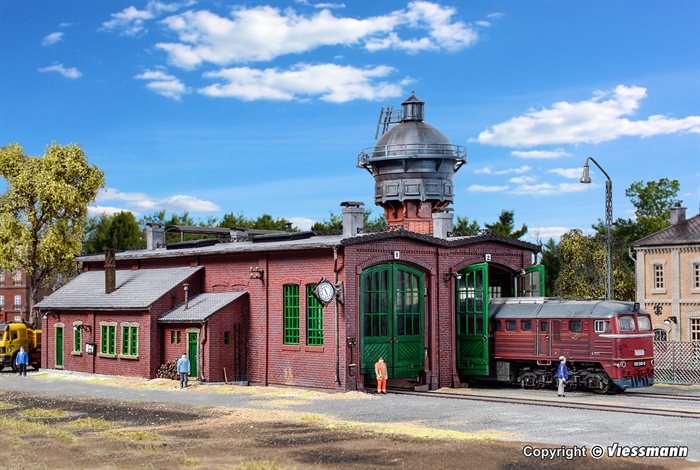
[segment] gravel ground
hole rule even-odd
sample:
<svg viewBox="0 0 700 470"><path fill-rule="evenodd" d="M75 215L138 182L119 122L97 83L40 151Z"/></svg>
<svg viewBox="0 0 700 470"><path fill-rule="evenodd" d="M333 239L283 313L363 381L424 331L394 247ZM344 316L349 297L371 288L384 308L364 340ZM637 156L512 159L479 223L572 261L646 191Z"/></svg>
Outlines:
<svg viewBox="0 0 700 470"><path fill-rule="evenodd" d="M292 388L270 387L209 386L195 385L185 390L177 389L177 382L158 379L153 381L42 371L22 378L7 372L0 373L0 390L58 394L71 397L87 397L134 402L152 402L212 407L224 407L263 410L285 410L308 413L357 422L417 425L430 428L488 435L502 441L542 443L550 445L607 446L616 443L629 446L674 445L688 446L690 463L700 461L700 419L674 418L580 410L569 410L540 406L530 406L394 395L379 396L357 392L329 393ZM600 396L580 394L576 400L634 403L637 399L633 394L617 396ZM545 398L554 396L555 391L525 391L506 389L504 393L513 395L524 394L532 398ZM678 388L683 395L696 394L697 388ZM639 463L653 464L655 459L640 459ZM685 409L698 408L694 405L683 404ZM664 387L664 392L672 393L672 389ZM472 389L464 393L480 393ZM674 406L672 402L664 405L670 408ZM482 392L493 394L493 389Z"/></svg>

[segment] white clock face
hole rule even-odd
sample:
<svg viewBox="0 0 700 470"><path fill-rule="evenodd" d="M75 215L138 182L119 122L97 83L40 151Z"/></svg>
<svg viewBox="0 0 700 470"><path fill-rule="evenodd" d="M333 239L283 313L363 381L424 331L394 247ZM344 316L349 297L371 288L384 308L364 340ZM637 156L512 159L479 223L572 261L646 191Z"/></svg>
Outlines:
<svg viewBox="0 0 700 470"><path fill-rule="evenodd" d="M318 285L318 290L317 290L320 300L326 303L330 302L333 298L335 294L335 289L329 282L324 282Z"/></svg>

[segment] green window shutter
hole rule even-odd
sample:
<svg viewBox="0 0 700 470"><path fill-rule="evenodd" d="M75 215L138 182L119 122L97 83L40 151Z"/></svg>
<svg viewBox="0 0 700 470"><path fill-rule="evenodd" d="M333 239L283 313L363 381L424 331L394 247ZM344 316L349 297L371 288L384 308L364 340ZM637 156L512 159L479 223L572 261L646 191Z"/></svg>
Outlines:
<svg viewBox="0 0 700 470"><path fill-rule="evenodd" d="M306 287L306 294L307 302L306 306L307 328L307 345L312 346L323 346L323 304L321 304L313 293L316 286L315 284L308 284Z"/></svg>
<svg viewBox="0 0 700 470"><path fill-rule="evenodd" d="M101 353L106 354L108 353L108 327L106 326L101 326Z"/></svg>
<svg viewBox="0 0 700 470"><path fill-rule="evenodd" d="M299 285L290 284L283 286L283 340L284 344L299 344Z"/></svg>
<svg viewBox="0 0 700 470"><path fill-rule="evenodd" d="M138 355L138 327L133 326L135 327L131 327L131 336L130 353L133 357Z"/></svg>
<svg viewBox="0 0 700 470"><path fill-rule="evenodd" d="M82 333L80 329L75 329L74 332L74 352L81 352L82 348L81 342L82 343L81 333Z"/></svg>
<svg viewBox="0 0 700 470"><path fill-rule="evenodd" d="M109 354L116 354L116 326L110 326L108 327L109 331Z"/></svg>
<svg viewBox="0 0 700 470"><path fill-rule="evenodd" d="M175 342L175 332L173 329L171 332L171 344L174 344Z"/></svg>
<svg viewBox="0 0 700 470"><path fill-rule="evenodd" d="M122 351L121 351L123 355L128 355L129 353L129 327L123 325L122 330Z"/></svg>

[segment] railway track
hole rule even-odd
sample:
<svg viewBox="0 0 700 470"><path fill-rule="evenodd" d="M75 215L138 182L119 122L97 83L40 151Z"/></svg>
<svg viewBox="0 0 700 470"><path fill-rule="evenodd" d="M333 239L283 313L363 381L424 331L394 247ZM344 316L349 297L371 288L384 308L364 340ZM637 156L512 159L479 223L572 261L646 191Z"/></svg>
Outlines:
<svg viewBox="0 0 700 470"><path fill-rule="evenodd" d="M624 395L637 397L636 396L648 398L658 399L662 399L678 401L700 402L700 396L690 395L678 395L664 394L660 394L641 392L635 392Z"/></svg>
<svg viewBox="0 0 700 470"><path fill-rule="evenodd" d="M492 396L484 396L466 395L454 393L445 393L390 390L389 393L401 395L428 397L434 398L503 403L562 408L624 413L681 418L700 419L700 412L684 410L671 410L659 408L646 408L622 405L596 404L568 401L560 401Z"/></svg>

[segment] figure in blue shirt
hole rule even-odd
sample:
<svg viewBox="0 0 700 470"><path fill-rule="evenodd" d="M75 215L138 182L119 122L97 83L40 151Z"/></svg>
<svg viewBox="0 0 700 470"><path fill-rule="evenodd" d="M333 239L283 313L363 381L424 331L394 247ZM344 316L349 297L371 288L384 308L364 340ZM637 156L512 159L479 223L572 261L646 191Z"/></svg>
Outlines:
<svg viewBox="0 0 700 470"><path fill-rule="evenodd" d="M566 356L559 356L560 363L557 370L556 377L558 380L558 397L565 397L564 390L564 385L566 381L569 377L569 371L566 365Z"/></svg>
<svg viewBox="0 0 700 470"><path fill-rule="evenodd" d="M20 346L20 349L16 356L16 362L18 369L19 375L22 376L22 375L26 376L26 370L28 362L28 352L26 352L24 346Z"/></svg>
<svg viewBox="0 0 700 470"><path fill-rule="evenodd" d="M180 376L180 388L186 388L188 385L188 378L190 371L190 362L185 353L183 353L181 358L177 362L177 370Z"/></svg>

